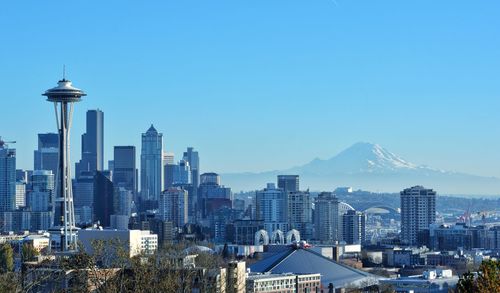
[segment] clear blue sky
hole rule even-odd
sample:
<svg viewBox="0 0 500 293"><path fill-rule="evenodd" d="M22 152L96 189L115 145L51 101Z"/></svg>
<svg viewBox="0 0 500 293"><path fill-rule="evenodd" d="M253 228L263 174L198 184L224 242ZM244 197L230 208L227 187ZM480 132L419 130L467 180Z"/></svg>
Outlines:
<svg viewBox="0 0 500 293"><path fill-rule="evenodd" d="M105 112L106 160L111 159L113 145L135 144L140 149L140 136L152 123L163 133L166 149L175 152L177 160L186 146L193 146L200 151L203 171L254 171L286 168L307 162L316 157L328 158L357 141L375 142L413 162L439 168L500 177L500 2L443 0L410 1L338 0L240 0L120 1L5 1L0 8L0 136L17 141L18 167L31 168L37 133L55 131L53 108L40 94L46 89L54 86L62 74L62 65L66 64L68 78L89 94L76 108L72 136L73 162L79 158L80 135L84 132L84 118L86 109L99 108Z"/></svg>

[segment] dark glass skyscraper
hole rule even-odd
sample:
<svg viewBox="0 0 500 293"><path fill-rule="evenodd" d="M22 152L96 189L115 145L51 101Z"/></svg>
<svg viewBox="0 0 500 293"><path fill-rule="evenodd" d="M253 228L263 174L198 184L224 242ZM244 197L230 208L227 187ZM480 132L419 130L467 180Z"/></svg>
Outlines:
<svg viewBox="0 0 500 293"><path fill-rule="evenodd" d="M286 193L293 192L298 192L299 190L299 175L278 175L278 188L279 188L283 189Z"/></svg>
<svg viewBox="0 0 500 293"><path fill-rule="evenodd" d="M183 153L183 160L188 162L189 164L191 175L192 192L189 196L191 200L190 205L191 209L191 213L195 213L192 211L200 208L198 203L202 200L198 194L198 189L200 182L200 166L199 155L197 151L194 151L193 147L188 147L186 152Z"/></svg>
<svg viewBox="0 0 500 293"><path fill-rule="evenodd" d="M136 151L135 146L115 146L114 149L113 183L115 184L113 185L123 187L130 191L134 194L134 198L137 193L137 181L136 158Z"/></svg>
<svg viewBox="0 0 500 293"><path fill-rule="evenodd" d="M94 204L93 209L94 221L99 221L102 227L110 227L110 216L115 213L113 198L114 200L114 188L113 184L109 178L104 172L96 171L94 178Z"/></svg>
<svg viewBox="0 0 500 293"><path fill-rule="evenodd" d="M51 170L54 175L54 178L57 178L58 163L59 155L59 138L57 133L44 133L42 134L38 134L38 148L34 152L34 170Z"/></svg>
<svg viewBox="0 0 500 293"><path fill-rule="evenodd" d="M104 113L98 109L96 110L88 110L86 117L86 132L82 136L82 159L77 163L75 168L76 172L75 176L77 179L81 171L102 171L104 167Z"/></svg>

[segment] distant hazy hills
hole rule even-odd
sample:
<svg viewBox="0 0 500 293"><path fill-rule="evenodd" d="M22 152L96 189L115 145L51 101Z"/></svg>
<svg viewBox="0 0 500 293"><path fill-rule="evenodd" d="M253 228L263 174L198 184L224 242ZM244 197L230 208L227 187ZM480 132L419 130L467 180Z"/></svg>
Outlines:
<svg viewBox="0 0 500 293"><path fill-rule="evenodd" d="M489 194L500 194L500 178L486 177L448 171L444 171L416 165L406 161L378 145L369 143L356 143L333 158L326 160L316 159L305 165L285 170L272 171L259 173L242 173L222 174L223 184L232 187L233 191L245 191L262 189L267 182L276 182L277 174L300 174L301 189L322 190L330 191L340 186L351 186L356 189L362 189L377 192L398 192L404 188L416 185L423 185L436 190L442 194L467 194L474 195Z"/></svg>

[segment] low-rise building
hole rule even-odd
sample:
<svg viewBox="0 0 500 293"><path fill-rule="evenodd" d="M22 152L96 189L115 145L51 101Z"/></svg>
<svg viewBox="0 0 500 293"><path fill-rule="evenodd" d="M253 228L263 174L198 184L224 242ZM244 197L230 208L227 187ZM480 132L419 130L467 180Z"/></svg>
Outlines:
<svg viewBox="0 0 500 293"><path fill-rule="evenodd" d="M25 236L23 240L23 244L28 244L32 246L33 248L39 252L49 247L50 243L50 238L46 235L42 235L32 234L32 235Z"/></svg>
<svg viewBox="0 0 500 293"><path fill-rule="evenodd" d="M453 276L451 270L441 270L424 271L423 275L418 276L404 277L396 278L398 279L381 280L381 283L391 285L396 293L446 293L453 290L458 282L459 278L458 276Z"/></svg>
<svg viewBox="0 0 500 293"><path fill-rule="evenodd" d="M421 249L413 248L415 249L407 248L403 248L395 247L384 251L383 255L384 265L391 267L401 267L419 265L425 265L426 261L423 253L426 252L426 249Z"/></svg>
<svg viewBox="0 0 500 293"><path fill-rule="evenodd" d="M148 231L136 230L123 230L101 229L83 229L78 231L78 239L82 244L87 253L92 254L96 248L94 242L95 240L110 241L109 245L107 245L107 249L114 250L112 245L119 245L126 249L130 257L138 255L142 253L149 254L155 252L158 246L157 234L152 234Z"/></svg>
<svg viewBox="0 0 500 293"><path fill-rule="evenodd" d="M303 274L299 275L288 273L283 274L250 274L247 278L246 292L273 293L298 292L298 293L307 292L318 292L321 288L321 274Z"/></svg>

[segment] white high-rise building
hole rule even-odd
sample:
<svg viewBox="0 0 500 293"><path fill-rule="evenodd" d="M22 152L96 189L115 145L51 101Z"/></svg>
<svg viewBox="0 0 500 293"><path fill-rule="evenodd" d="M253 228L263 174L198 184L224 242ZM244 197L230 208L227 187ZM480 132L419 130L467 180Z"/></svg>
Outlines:
<svg viewBox="0 0 500 293"><path fill-rule="evenodd" d="M141 165L141 190L140 192L142 200L158 200L164 188L163 175L163 135L156 130L152 124L147 132L142 134Z"/></svg>
<svg viewBox="0 0 500 293"><path fill-rule="evenodd" d="M436 219L436 192L431 189L427 189L422 186L413 186L415 187L408 188L400 192L401 206L401 242L408 245L417 245L418 233L423 230L429 228L429 225L435 223Z"/></svg>
<svg viewBox="0 0 500 293"><path fill-rule="evenodd" d="M170 187L161 194L159 202L159 217L164 221L172 221L175 227L183 227L188 221L188 209L189 205L188 200L188 192L180 187Z"/></svg>
<svg viewBox="0 0 500 293"><path fill-rule="evenodd" d="M15 208L18 209L21 207L27 206L26 205L26 183L21 181L17 181L19 182L16 182L16 189L15 204Z"/></svg>

